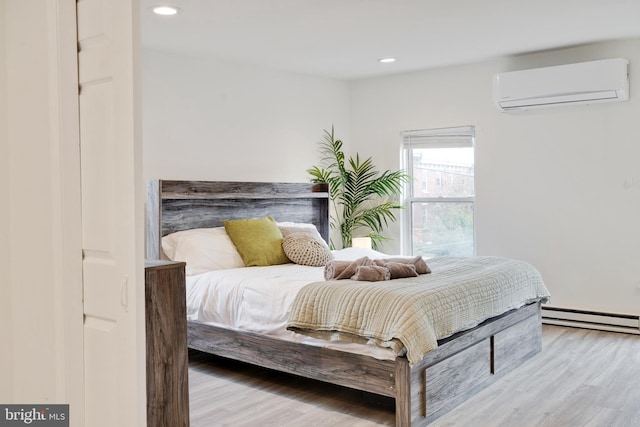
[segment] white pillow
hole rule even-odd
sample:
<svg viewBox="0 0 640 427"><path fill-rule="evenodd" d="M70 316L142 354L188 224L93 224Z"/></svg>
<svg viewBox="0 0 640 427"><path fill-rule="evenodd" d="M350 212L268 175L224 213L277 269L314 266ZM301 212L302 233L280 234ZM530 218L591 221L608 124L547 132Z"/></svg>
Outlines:
<svg viewBox="0 0 640 427"><path fill-rule="evenodd" d="M277 226L279 227L282 234L283 238L290 234L294 233L298 233L302 232L310 234L315 238L322 243L326 244L326 243L318 231L314 224L306 223L284 222L276 222Z"/></svg>
<svg viewBox="0 0 640 427"><path fill-rule="evenodd" d="M166 256L173 261L181 261L186 262L185 274L190 275L203 273L209 271L244 267L244 263L235 246L227 234L224 227L185 230L169 234L162 238L162 248Z"/></svg>

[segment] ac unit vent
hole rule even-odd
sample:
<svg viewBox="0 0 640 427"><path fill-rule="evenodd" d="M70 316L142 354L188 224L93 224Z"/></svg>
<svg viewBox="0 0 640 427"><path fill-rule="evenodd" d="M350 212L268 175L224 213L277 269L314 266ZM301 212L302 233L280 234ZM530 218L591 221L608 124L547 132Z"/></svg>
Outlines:
<svg viewBox="0 0 640 427"><path fill-rule="evenodd" d="M562 105L625 101L629 99L628 60L623 58L616 58L602 60L502 73L495 75L493 84L494 100L498 108L502 111L520 110Z"/></svg>

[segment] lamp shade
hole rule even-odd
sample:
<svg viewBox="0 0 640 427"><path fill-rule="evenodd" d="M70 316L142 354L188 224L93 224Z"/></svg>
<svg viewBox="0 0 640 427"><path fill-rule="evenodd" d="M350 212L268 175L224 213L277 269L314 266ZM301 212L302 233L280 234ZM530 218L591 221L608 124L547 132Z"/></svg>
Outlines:
<svg viewBox="0 0 640 427"><path fill-rule="evenodd" d="M369 237L354 237L356 238L352 238L352 247L364 248L371 249L372 245L371 238Z"/></svg>

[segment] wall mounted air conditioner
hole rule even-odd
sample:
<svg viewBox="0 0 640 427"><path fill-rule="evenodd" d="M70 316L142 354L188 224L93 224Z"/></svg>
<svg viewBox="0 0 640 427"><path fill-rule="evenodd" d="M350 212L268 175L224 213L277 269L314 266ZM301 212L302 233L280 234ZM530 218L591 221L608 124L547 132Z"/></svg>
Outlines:
<svg viewBox="0 0 640 427"><path fill-rule="evenodd" d="M627 101L629 97L628 59L616 58L595 61L501 73L494 76L493 86L494 100L500 111L522 110L561 105L587 104L599 102Z"/></svg>

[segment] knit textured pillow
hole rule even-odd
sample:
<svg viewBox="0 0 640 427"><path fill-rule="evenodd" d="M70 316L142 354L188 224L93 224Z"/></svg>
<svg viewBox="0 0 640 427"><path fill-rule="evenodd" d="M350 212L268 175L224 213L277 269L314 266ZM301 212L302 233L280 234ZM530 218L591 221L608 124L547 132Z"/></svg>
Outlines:
<svg viewBox="0 0 640 427"><path fill-rule="evenodd" d="M297 264L311 266L324 266L330 260L334 258L326 243L315 238L311 234L303 232L295 232L289 234L283 238L282 245L284 252L291 261Z"/></svg>

